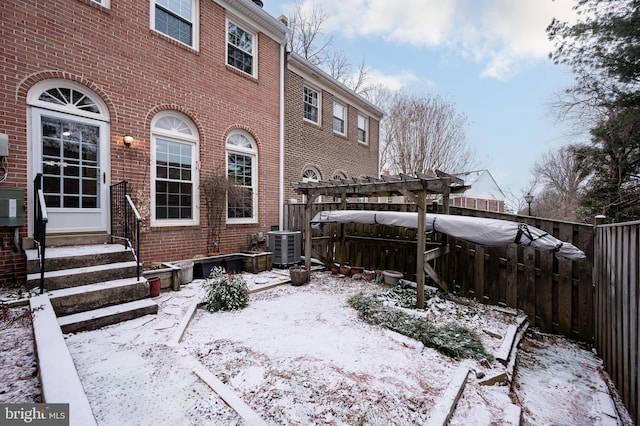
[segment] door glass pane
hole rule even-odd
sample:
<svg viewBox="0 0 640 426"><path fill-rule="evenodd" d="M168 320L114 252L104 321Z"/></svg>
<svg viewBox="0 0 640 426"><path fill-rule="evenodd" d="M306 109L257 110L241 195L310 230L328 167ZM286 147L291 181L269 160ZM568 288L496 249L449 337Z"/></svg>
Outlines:
<svg viewBox="0 0 640 426"><path fill-rule="evenodd" d="M90 124L52 117L42 116L42 169L44 177L44 190L48 207L75 208L99 208L100 174L98 161L99 155L100 128Z"/></svg>

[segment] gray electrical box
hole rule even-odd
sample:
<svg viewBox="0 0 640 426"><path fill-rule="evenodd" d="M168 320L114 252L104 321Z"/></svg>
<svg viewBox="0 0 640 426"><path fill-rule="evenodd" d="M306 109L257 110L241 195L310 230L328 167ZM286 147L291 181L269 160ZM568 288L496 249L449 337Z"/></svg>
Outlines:
<svg viewBox="0 0 640 426"><path fill-rule="evenodd" d="M7 134L0 134L0 157L8 157L9 153L8 136Z"/></svg>
<svg viewBox="0 0 640 426"><path fill-rule="evenodd" d="M0 189L0 227L23 227L25 222L24 218L25 214L24 199L24 190L16 189Z"/></svg>

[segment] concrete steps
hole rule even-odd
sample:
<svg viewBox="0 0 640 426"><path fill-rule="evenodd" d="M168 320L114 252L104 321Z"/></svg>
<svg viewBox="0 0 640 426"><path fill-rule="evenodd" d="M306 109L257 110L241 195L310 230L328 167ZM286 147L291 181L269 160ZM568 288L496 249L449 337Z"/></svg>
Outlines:
<svg viewBox="0 0 640 426"><path fill-rule="evenodd" d="M134 276L133 278L120 279L55 290L49 292L51 303L57 315L60 316L97 309L102 307L125 303L146 298L149 296L149 285L146 279L137 280Z"/></svg>
<svg viewBox="0 0 640 426"><path fill-rule="evenodd" d="M136 276L137 270L137 265L135 261L130 261L116 263L104 264L45 272L45 288L48 290L56 290L80 286L97 283L109 280L116 280ZM27 284L28 288L39 286L40 273L27 275Z"/></svg>
<svg viewBox="0 0 640 426"><path fill-rule="evenodd" d="M118 244L91 244L84 245L53 247L45 249L45 288L63 332L75 332L97 328L157 312L157 305L149 297L149 284L144 277L137 278L137 265L133 252ZM29 288L38 287L40 282L39 263L36 250L27 250L27 283Z"/></svg>
<svg viewBox="0 0 640 426"><path fill-rule="evenodd" d="M134 301L106 307L84 312L58 317L58 323L63 333L74 333L80 331L92 330L113 324L151 314L157 314L158 306L152 299L142 299Z"/></svg>
<svg viewBox="0 0 640 426"><path fill-rule="evenodd" d="M115 244L93 244L89 245L64 247L47 247L45 265L47 271L56 271L65 269L80 268L90 266L97 264L110 264L131 261L133 257L130 249L125 249L123 245ZM36 250L27 250L27 274L39 274L39 261Z"/></svg>

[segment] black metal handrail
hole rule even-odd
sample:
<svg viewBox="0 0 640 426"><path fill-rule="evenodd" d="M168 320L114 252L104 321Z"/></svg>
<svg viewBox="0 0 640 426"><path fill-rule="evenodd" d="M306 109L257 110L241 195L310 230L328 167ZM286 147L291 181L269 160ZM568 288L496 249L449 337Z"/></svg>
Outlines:
<svg viewBox="0 0 640 426"><path fill-rule="evenodd" d="M40 270L40 294L44 294L45 251L46 249L46 229L48 221L48 217L45 199L42 187L42 182L43 178L41 173L38 173L34 180L34 244L37 250Z"/></svg>
<svg viewBox="0 0 640 426"><path fill-rule="evenodd" d="M126 248L131 248L137 263L137 279L140 280L142 262L140 260L140 224L143 220L131 198L127 193L127 181L122 181L110 187L111 223L111 238L122 240Z"/></svg>

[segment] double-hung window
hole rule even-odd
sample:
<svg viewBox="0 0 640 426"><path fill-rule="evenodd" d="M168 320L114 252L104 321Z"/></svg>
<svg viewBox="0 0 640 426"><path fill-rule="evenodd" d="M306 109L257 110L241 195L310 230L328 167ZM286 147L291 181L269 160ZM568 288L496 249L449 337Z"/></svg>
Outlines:
<svg viewBox="0 0 640 426"><path fill-rule="evenodd" d="M229 181L235 184L235 189L228 194L227 207L227 223L257 223L257 151L255 143L249 134L241 131L234 131L228 136L226 144L227 158L227 173Z"/></svg>
<svg viewBox="0 0 640 426"><path fill-rule="evenodd" d="M153 4L152 16L154 29L186 45L197 48L196 44L197 18L198 0L155 0Z"/></svg>
<svg viewBox="0 0 640 426"><path fill-rule="evenodd" d="M337 102L334 102L333 109L333 128L334 132L344 135L346 134L346 112L347 110L345 106Z"/></svg>
<svg viewBox="0 0 640 426"><path fill-rule="evenodd" d="M154 162L152 172L153 189L152 194L152 226L197 225L199 216L196 201L198 185L197 163L198 153L198 138L196 128L187 118L176 112L166 112L158 115L152 122L152 151L154 155Z"/></svg>
<svg viewBox="0 0 640 426"><path fill-rule="evenodd" d="M364 144L368 144L368 120L365 116L358 114L358 140L359 142Z"/></svg>
<svg viewBox="0 0 640 426"><path fill-rule="evenodd" d="M227 21L227 64L237 69L250 75L255 76L255 43L256 37L252 34L231 21Z"/></svg>
<svg viewBox="0 0 640 426"><path fill-rule="evenodd" d="M303 89L304 113L304 119L312 122L316 124L320 123L319 111L320 103L320 99L319 92L305 85Z"/></svg>

